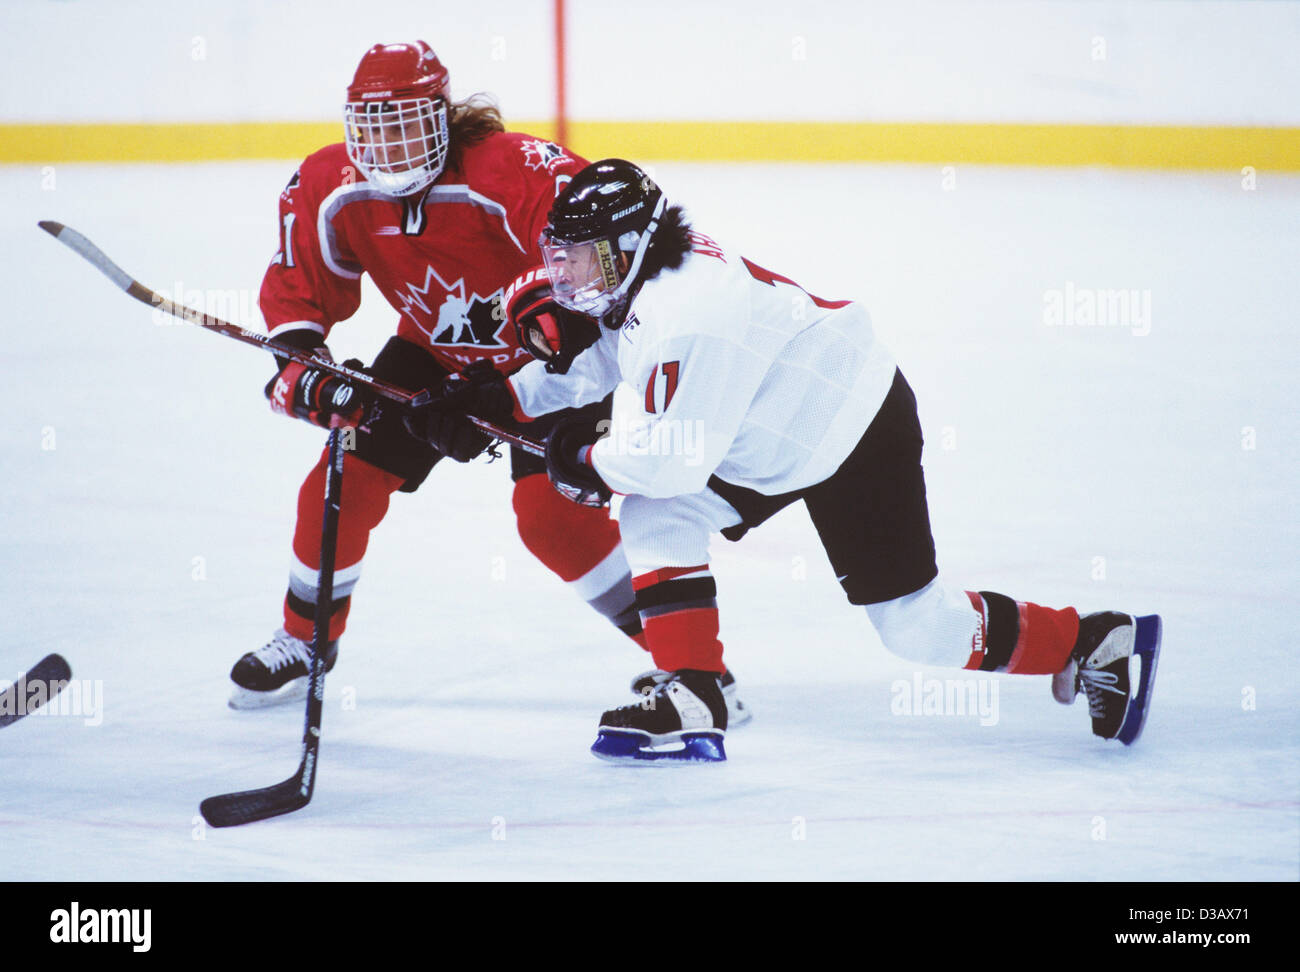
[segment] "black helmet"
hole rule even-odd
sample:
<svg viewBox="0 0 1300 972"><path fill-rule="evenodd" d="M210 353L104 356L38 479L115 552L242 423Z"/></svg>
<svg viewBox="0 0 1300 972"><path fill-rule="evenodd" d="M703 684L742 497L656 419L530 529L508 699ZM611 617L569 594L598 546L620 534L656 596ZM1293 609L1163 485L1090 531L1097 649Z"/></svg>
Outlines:
<svg viewBox="0 0 1300 972"><path fill-rule="evenodd" d="M556 198L539 241L557 304L586 315L599 318L624 305L667 202L661 190L640 167L621 159L608 159L593 163L578 173ZM630 254L626 272L619 271L619 254Z"/></svg>

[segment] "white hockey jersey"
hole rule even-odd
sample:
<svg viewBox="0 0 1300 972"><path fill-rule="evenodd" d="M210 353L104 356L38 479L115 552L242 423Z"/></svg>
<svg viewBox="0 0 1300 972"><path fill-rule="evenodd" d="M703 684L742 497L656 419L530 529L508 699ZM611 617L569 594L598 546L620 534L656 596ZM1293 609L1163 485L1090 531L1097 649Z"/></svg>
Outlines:
<svg viewBox="0 0 1300 972"><path fill-rule="evenodd" d="M833 474L860 439L890 389L896 366L892 354L874 338L868 312L855 302L823 300L695 232L692 250L678 269L664 271L640 287L621 330L604 330L599 341L576 357L567 375L549 374L541 362L531 362L509 378L523 414L534 417L596 401L615 390L610 434L592 450L593 467L614 492L660 498L700 492L711 476L770 495L812 486Z"/></svg>

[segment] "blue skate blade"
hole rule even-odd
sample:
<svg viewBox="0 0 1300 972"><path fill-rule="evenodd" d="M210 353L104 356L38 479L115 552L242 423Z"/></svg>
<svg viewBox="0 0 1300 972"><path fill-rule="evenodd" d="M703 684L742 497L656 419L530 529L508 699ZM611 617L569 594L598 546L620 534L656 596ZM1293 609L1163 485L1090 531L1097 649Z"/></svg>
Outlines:
<svg viewBox="0 0 1300 972"><path fill-rule="evenodd" d="M590 750L594 755L603 760L627 764L675 761L680 762L721 762L726 760L722 734L714 732L685 732L679 737L683 747L672 749L653 749L649 746L650 736L644 732L601 728Z"/></svg>
<svg viewBox="0 0 1300 972"><path fill-rule="evenodd" d="M1132 745L1141 735L1149 710L1162 639L1162 621L1159 615L1136 617L1136 628L1133 654L1140 659L1141 672L1133 699L1116 738L1126 745Z"/></svg>

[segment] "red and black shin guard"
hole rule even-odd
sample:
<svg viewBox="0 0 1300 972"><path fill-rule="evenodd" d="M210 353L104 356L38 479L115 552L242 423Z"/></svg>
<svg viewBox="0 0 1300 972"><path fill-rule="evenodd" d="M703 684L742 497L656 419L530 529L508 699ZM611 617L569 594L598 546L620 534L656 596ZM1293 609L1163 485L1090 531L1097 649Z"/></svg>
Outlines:
<svg viewBox="0 0 1300 972"><path fill-rule="evenodd" d="M664 568L637 576L632 581L647 643L657 667L667 671L691 669L722 673L726 670L722 660L723 646L719 638L719 620L716 583L707 564L690 567Z"/></svg>
<svg viewBox="0 0 1300 972"><path fill-rule="evenodd" d="M981 623L977 641L965 669L1020 674L1055 674L1065 667L1078 636L1079 616L1075 608L1053 609L1026 602L1017 602L1004 595L988 591L967 592L972 605L980 615Z"/></svg>

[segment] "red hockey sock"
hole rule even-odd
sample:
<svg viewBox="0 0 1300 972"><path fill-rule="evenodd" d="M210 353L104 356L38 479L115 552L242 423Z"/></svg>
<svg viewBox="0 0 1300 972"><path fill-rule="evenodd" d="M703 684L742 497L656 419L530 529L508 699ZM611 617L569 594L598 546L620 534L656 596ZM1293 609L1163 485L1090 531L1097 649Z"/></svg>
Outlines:
<svg viewBox="0 0 1300 972"><path fill-rule="evenodd" d="M382 520L388 509L390 496L404 480L349 453L345 454L333 586L330 640L339 637L345 628L352 590L357 581L371 530ZM293 542L294 563L284 604L285 629L293 636L308 642L312 641L320 564L321 523L323 519L326 457L324 453L300 488L297 520Z"/></svg>
<svg viewBox="0 0 1300 972"><path fill-rule="evenodd" d="M1024 674L1055 674L1065 667L1078 636L1079 616L1075 608L1057 610L1026 602L1017 602L1004 595L986 591L967 593L975 610L981 614L980 642L965 665L966 669Z"/></svg>
<svg viewBox="0 0 1300 972"><path fill-rule="evenodd" d="M522 477L514 486L513 500L519 534L526 547L545 565L566 582L575 593L643 648L642 624L636 608L630 573L622 547L617 523L610 519L607 510L581 506L570 501L557 492L543 473Z"/></svg>
<svg viewBox="0 0 1300 972"><path fill-rule="evenodd" d="M637 576L632 582L648 645L657 666L664 670L694 669L722 673L726 670L722 660L723 646L719 639L719 618L716 597L716 584L707 564L691 567L665 568Z"/></svg>

